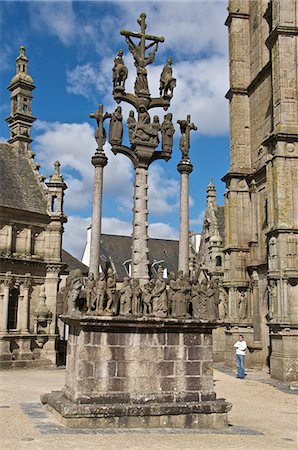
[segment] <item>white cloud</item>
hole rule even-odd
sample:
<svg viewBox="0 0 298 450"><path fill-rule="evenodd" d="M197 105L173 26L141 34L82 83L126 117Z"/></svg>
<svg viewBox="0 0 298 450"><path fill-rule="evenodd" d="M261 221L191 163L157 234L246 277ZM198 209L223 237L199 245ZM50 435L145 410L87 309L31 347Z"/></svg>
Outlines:
<svg viewBox="0 0 298 450"><path fill-rule="evenodd" d="M37 135L35 139L33 148L38 151L38 157L48 174L53 172L53 163L58 159L61 163L61 171L65 176L65 180L69 188L67 192L65 201L66 207L72 210L80 210L84 207L90 207L92 202L94 168L91 162L91 157L94 153L96 147L96 143L94 139L94 129L87 123L78 124L74 123L69 124L56 122L50 123L37 121L36 125ZM104 196L113 195L122 204L123 200L132 195L132 166L129 160L122 155L114 156L110 150L110 146L107 144L106 153L108 157L108 164L104 170Z"/></svg>
<svg viewBox="0 0 298 450"><path fill-rule="evenodd" d="M111 218L104 217L102 221L102 232L108 234L114 234L119 235L130 236L132 232L132 224L128 222L119 219L115 217L109 217Z"/></svg>
<svg viewBox="0 0 298 450"><path fill-rule="evenodd" d="M52 3L45 1L43 2L30 2L30 16L32 28L43 32L45 31L59 38L63 44L68 45L73 42L76 42L76 35L80 28L78 23L76 23L76 17L72 6L72 2L65 1Z"/></svg>
<svg viewBox="0 0 298 450"><path fill-rule="evenodd" d="M171 226L165 223L151 223L153 224L149 224L148 233L149 233L149 237L154 238L168 239L175 240L179 238L179 231L174 228Z"/></svg>
<svg viewBox="0 0 298 450"><path fill-rule="evenodd" d="M148 195L149 199L149 209L150 213L159 214L165 214L173 212L179 204L179 196L180 188L179 181L173 178L169 178L166 174L166 170L159 165L154 165L150 167L148 181L149 187L149 191Z"/></svg>
<svg viewBox="0 0 298 450"><path fill-rule="evenodd" d="M68 222L64 225L65 230L63 236L63 241L62 245L63 249L67 251L74 256L80 260L81 260L87 239L87 229L90 225L91 221L91 217L84 218L77 216L68 216Z"/></svg>

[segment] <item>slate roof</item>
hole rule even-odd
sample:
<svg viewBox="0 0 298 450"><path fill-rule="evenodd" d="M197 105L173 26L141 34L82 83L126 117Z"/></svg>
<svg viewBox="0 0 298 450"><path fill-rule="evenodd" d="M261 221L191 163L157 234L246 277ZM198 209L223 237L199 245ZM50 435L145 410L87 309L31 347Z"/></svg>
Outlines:
<svg viewBox="0 0 298 450"><path fill-rule="evenodd" d="M30 164L27 156L22 154L11 145L6 143L0 143L0 206L4 206L22 210L44 214L47 214L46 206L47 206L45 197L39 185L36 177Z"/></svg>
<svg viewBox="0 0 298 450"><path fill-rule="evenodd" d="M67 267L64 271L64 273L68 274L71 270L78 269L80 269L83 275L86 276L88 275L89 268L84 264L76 258L66 251L62 249L62 262L67 265Z"/></svg>
<svg viewBox="0 0 298 450"><path fill-rule="evenodd" d="M217 206L216 210L215 208L215 213L218 225L219 233L223 241L223 246L224 244L225 237L224 214L224 206Z"/></svg>
<svg viewBox="0 0 298 450"><path fill-rule="evenodd" d="M131 252L132 238L128 236L123 236L106 234L102 234L101 249L100 259L104 271L107 266L112 266L116 272L117 280L123 280L127 273L123 264L126 261L131 259ZM159 264L154 265L157 269L160 264L169 271L167 272L173 271L177 272L178 268L178 241L174 240L148 238L150 268L154 262L164 260ZM156 275L154 267L152 270L152 276Z"/></svg>

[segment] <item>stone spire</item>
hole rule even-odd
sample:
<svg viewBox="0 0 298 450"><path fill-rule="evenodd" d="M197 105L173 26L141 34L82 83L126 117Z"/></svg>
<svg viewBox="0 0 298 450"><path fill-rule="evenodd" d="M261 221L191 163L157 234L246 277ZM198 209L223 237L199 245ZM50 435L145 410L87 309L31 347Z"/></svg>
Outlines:
<svg viewBox="0 0 298 450"><path fill-rule="evenodd" d="M216 206L216 189L213 183L212 177L211 179L210 177L210 181L207 188L207 205L211 204L214 206Z"/></svg>
<svg viewBox="0 0 298 450"><path fill-rule="evenodd" d="M29 146L32 141L30 137L30 132L32 124L36 119L32 114L32 92L35 88L32 77L28 73L28 59L25 54L25 47L20 45L20 53L16 60L16 74L11 80L8 90L11 92L11 109L10 116L5 120L8 122L10 129L10 138L8 142L21 151L29 150Z"/></svg>

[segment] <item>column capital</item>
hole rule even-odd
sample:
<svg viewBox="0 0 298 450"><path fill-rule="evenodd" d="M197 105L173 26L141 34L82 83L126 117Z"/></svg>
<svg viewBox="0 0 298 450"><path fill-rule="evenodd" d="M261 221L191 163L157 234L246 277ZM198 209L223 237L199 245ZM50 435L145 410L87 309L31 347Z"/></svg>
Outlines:
<svg viewBox="0 0 298 450"><path fill-rule="evenodd" d="M108 162L108 158L106 156L104 152L97 151L93 156L92 155L91 161L94 167L104 167L106 166Z"/></svg>
<svg viewBox="0 0 298 450"><path fill-rule="evenodd" d="M181 160L177 166L177 170L182 174L184 173L189 174L193 171L193 166L190 160Z"/></svg>

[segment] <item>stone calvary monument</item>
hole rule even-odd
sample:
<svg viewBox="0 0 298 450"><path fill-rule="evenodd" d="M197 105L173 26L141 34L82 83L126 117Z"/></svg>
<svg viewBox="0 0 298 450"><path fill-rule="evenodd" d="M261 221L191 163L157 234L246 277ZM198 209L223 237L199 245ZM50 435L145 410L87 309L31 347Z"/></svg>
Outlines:
<svg viewBox="0 0 298 450"><path fill-rule="evenodd" d="M104 113L102 104L90 117L97 119L96 139L98 147L91 161L95 168L90 265L89 277L85 283L79 270L71 271L62 294L65 300L65 313L60 317L69 327L66 378L63 390L42 395L42 402L48 405L66 425L76 427L128 427L219 428L227 426L227 413L232 406L223 399L215 399L212 364L212 334L218 315L215 289L203 273L198 273L191 281L188 274L188 176L193 167L189 159L190 131L196 129L190 118L178 121L181 130L180 149L183 155L177 169L181 174L181 206L179 272L170 274L169 280L163 279L163 267L158 268L158 278L150 278L148 260L148 207L148 167L156 159L170 160L172 151L174 130L171 113L167 113L161 125L158 116L150 117L149 110L156 107L169 108L176 82L172 70L172 59L169 58L160 75L160 98L151 98L146 67L153 62L160 43L164 42L164 38L146 34L146 15L142 13L138 21L140 32L121 31L133 56L136 69L134 94L125 92L125 84L128 74L121 49L114 60L113 77L113 95L118 105L122 101L130 103L137 112L137 120L133 109L129 114L127 125L130 146L123 145L123 119L121 106L117 106L113 114ZM107 162L103 147L107 136L102 122L110 118L109 139L114 154L122 153L131 159L135 170L132 248L132 276L125 278L119 291L117 291L115 274L112 268L99 273L99 258L103 169ZM161 132L161 150L156 150L160 142Z"/></svg>

